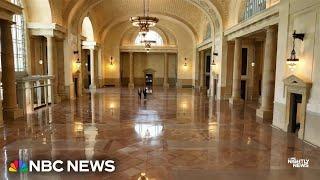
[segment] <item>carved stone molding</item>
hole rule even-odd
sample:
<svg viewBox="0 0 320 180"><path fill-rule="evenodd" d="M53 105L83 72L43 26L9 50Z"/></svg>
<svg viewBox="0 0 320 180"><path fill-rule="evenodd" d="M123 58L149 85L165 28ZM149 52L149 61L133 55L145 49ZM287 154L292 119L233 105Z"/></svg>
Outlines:
<svg viewBox="0 0 320 180"><path fill-rule="evenodd" d="M63 27L55 23L32 23L32 22L27 24L27 27L30 31L33 36L47 36L54 37L60 39L64 39L66 34L66 29Z"/></svg>

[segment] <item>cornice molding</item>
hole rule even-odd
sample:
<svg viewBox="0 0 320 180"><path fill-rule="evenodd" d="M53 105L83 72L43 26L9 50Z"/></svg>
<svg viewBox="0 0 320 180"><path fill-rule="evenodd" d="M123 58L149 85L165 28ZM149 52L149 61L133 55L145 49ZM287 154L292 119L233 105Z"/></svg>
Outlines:
<svg viewBox="0 0 320 180"><path fill-rule="evenodd" d="M232 40L238 37L241 37L265 28L269 26L274 25L279 23L279 5L276 5L258 14L253 17L234 26L226 30L224 33L228 40Z"/></svg>
<svg viewBox="0 0 320 180"><path fill-rule="evenodd" d="M55 23L39 23L29 22L31 23L27 23L27 27L30 31L33 36L48 36L55 37L60 39L64 39L65 36L67 31L64 27Z"/></svg>
<svg viewBox="0 0 320 180"><path fill-rule="evenodd" d="M162 47L158 46L159 47L155 46L151 48L150 53L178 53L178 48L175 46L160 46ZM120 48L120 52L146 52L145 47L143 46L121 46Z"/></svg>
<svg viewBox="0 0 320 180"><path fill-rule="evenodd" d="M22 8L14 4L9 2L9 1L4 0L0 0L0 18L1 20L5 20L11 22L12 22L12 16L15 14L22 14Z"/></svg>

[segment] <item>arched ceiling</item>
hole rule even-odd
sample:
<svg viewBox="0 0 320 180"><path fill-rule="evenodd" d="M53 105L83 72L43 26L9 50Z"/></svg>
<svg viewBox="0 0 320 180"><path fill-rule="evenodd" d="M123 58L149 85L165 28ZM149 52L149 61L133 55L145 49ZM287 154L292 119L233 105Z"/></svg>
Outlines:
<svg viewBox="0 0 320 180"><path fill-rule="evenodd" d="M90 11L90 15L95 18L97 24L104 25L98 28L103 28L106 25L110 24L118 18L123 17L128 20L132 16L139 15L143 15L143 7L142 0L110 0L108 1L104 1L98 5L97 5ZM197 31L200 26L200 24L205 15L200 9L189 3L185 3L185 0L161 0L157 1L151 1L150 8L152 14L160 14L165 15L170 17L174 17L190 25L193 30ZM98 29L99 33L102 29Z"/></svg>
<svg viewBox="0 0 320 180"><path fill-rule="evenodd" d="M79 27L79 23L88 13L98 26L97 32L101 33L103 28L107 27L119 18L124 18L129 19L130 16L141 15L143 11L143 0L63 0L65 4L64 15L66 23L69 29ZM182 22L191 28L192 31L197 32L200 30L201 23L206 16L209 17L211 22L218 27L222 27L219 31L223 29L222 17L221 14L228 14L223 12L229 8L226 5L228 0L155 0L151 0L150 7L150 14L159 14L174 18ZM76 30L71 30L75 33Z"/></svg>
<svg viewBox="0 0 320 180"><path fill-rule="evenodd" d="M30 17L30 22L52 22L63 26L67 29L79 27L79 22L84 18L84 14L95 12L91 9L99 10L96 14L102 11L103 7L107 9L103 12L104 16L97 16L97 19L104 20L102 17L109 16L105 19L110 20L110 13L114 18L120 9L120 14L125 12L123 11L128 9L127 13L141 14L141 9L138 8L142 6L142 0L23 0L25 4ZM238 5L242 4L244 0L151 0L151 13L161 13L178 17L185 20L194 26L196 26L202 16L198 16L200 9L212 18L212 22L216 21L220 21L220 25L225 29L235 24L234 20L239 8ZM48 21L42 20L49 15ZM121 5L117 7L124 7L124 9L115 7L117 4ZM44 7L46 3L49 4L48 8ZM39 16L39 12L43 12L44 14ZM76 33L74 29L71 29L72 32ZM99 26L105 26L105 24L103 25L99 24ZM195 6L199 8L195 10ZM214 16L220 16L215 18Z"/></svg>

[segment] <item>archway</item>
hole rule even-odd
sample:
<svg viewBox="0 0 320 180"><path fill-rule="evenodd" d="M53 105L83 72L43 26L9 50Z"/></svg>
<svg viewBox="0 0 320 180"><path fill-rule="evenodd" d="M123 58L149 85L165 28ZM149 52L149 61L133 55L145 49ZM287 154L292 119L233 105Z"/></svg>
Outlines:
<svg viewBox="0 0 320 180"><path fill-rule="evenodd" d="M95 84L93 81L95 81L96 70L97 68L96 63L94 63L95 59L95 55L94 50L95 52L95 48L93 45L92 47L89 45L87 48L83 48L82 51L83 62L84 66L82 66L82 74L83 84L86 89L89 89L90 85ZM91 19L87 16L82 21L81 35L85 38L84 43L88 44L95 44L94 30Z"/></svg>

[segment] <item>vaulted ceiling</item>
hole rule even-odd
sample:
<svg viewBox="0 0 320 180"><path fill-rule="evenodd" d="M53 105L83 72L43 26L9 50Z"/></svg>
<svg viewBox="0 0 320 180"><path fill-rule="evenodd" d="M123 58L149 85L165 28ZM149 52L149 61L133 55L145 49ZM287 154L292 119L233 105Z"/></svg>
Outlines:
<svg viewBox="0 0 320 180"><path fill-rule="evenodd" d="M93 18L95 22L98 26L100 33L102 28L106 28L109 24L129 18L130 16L142 14L143 10L143 0L61 0L64 4L64 17L69 17L64 19L66 24L71 25L77 25L77 22L81 21L82 18L88 14ZM201 23L207 14L207 17L209 13L213 13L208 4L210 0L150 0L150 14L159 14L171 17L176 19L184 23L188 26L194 31L198 31ZM221 15L225 18L227 16L228 4L229 0L211 0L213 6L216 10L215 14Z"/></svg>
<svg viewBox="0 0 320 180"><path fill-rule="evenodd" d="M78 33L81 28L81 22L85 16L89 16L93 22L95 31L100 37L106 29L117 24L128 20L130 16L142 15L143 9L143 0L48 0L51 7L52 22L65 26L68 31L74 33ZM202 31L203 21L209 21L213 22L213 25L217 25L225 29L235 23L237 18L239 4L244 3L245 0L150 0L150 14L158 16L158 15L165 16L178 21L184 24L192 31L198 34ZM47 0L25 0L30 8L32 9L33 4L37 4L39 11L46 11L47 10L38 4ZM231 18L229 11L236 16Z"/></svg>

